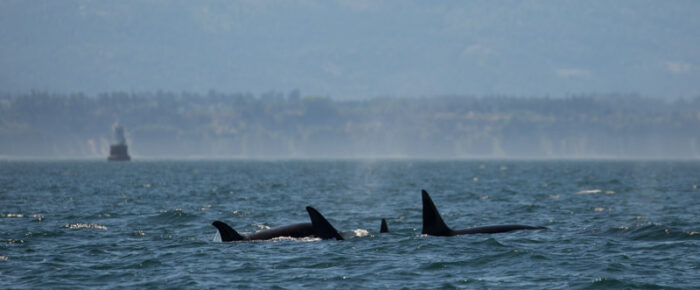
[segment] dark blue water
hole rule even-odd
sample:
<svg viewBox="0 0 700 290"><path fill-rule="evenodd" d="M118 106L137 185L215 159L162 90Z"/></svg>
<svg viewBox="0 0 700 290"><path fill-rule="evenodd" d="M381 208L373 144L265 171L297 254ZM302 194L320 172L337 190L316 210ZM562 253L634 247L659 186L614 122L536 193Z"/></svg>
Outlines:
<svg viewBox="0 0 700 290"><path fill-rule="evenodd" d="M101 161L57 161L53 162L0 161L0 288L117 287L159 288L164 287L210 288L233 287L290 288L314 287L375 288L504 288L697 288L700 283L700 162L572 161L137 161L128 163L109 163ZM211 221L223 220L242 233L251 233L264 228L308 221L306 205L314 206L348 239L344 241L308 239L221 243ZM454 228L511 223L548 226L550 230L443 237L422 236L420 189L428 190L448 225ZM378 235L381 217L387 219L391 233Z"/></svg>

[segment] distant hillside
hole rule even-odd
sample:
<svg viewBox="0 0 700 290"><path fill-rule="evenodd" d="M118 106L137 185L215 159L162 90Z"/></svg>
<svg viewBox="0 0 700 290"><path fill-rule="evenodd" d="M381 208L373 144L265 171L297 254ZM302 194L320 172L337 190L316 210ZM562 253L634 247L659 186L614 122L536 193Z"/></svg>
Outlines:
<svg viewBox="0 0 700 290"><path fill-rule="evenodd" d="M492 97L375 98L366 100L338 101L324 97L301 97L298 91L285 94L271 92L263 95L210 93L206 95L183 93L142 93L134 94L118 92L91 97L80 95L54 95L43 93L0 97L0 157L103 157L107 155L112 123L118 122L125 126L132 156L139 157L403 157L430 158L483 157L582 157L679 158L700 156L700 98L670 101L630 96L580 96L563 99Z"/></svg>

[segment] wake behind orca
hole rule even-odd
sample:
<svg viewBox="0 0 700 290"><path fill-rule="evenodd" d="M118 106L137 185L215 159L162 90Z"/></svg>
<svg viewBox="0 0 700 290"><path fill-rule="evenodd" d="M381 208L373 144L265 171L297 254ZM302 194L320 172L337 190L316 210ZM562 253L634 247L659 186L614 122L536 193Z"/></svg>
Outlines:
<svg viewBox="0 0 700 290"><path fill-rule="evenodd" d="M324 239L330 239L343 240L343 238L331 224L314 208L307 206L306 208L312 223L301 223L278 227L257 232L247 236L242 236L232 228L225 223L220 221L215 221L211 224L217 228L223 242L238 241L267 240L279 237L289 237L298 238L314 236Z"/></svg>
<svg viewBox="0 0 700 290"><path fill-rule="evenodd" d="M451 236L469 234L477 234L482 233L487 234L509 232L519 230L524 230L547 229L546 227L539 227L515 224L486 226L470 228L462 230L452 230L445 224L432 200L426 191L422 189L423 219L423 225L422 234L437 236Z"/></svg>

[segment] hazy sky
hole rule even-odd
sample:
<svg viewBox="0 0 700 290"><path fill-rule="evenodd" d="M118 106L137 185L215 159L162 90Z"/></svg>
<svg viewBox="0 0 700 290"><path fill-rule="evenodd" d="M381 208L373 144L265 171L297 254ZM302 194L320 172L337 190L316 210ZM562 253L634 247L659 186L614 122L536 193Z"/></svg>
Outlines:
<svg viewBox="0 0 700 290"><path fill-rule="evenodd" d="M323 1L38 1L4 1L0 2L0 92L17 93L34 89L60 92L147 91L157 90L205 92L211 89L226 92L253 92L301 90L303 95L324 95L342 98L359 98L381 96L416 96L449 94L472 95L562 96L571 93L634 93L656 97L700 96L700 1Z"/></svg>

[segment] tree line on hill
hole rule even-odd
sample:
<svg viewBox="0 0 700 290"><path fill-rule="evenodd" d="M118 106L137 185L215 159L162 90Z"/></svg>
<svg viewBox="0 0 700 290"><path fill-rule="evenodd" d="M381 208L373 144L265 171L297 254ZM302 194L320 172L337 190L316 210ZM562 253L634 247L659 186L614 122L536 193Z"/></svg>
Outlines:
<svg viewBox="0 0 700 290"><path fill-rule="evenodd" d="M107 157L114 122L119 122L126 130L131 154L135 157L163 157L180 158L197 157L310 158L319 157L342 158L594 158L683 158L700 156L700 97L668 100L630 95L582 95L563 98L490 96L486 97L460 96L419 97L415 98L381 97L358 100L339 100L327 97L303 96L297 90L286 93L272 92L255 95L248 93L230 93L146 92L140 93L114 92L91 96L80 94L54 94L43 92L0 96L0 157Z"/></svg>

